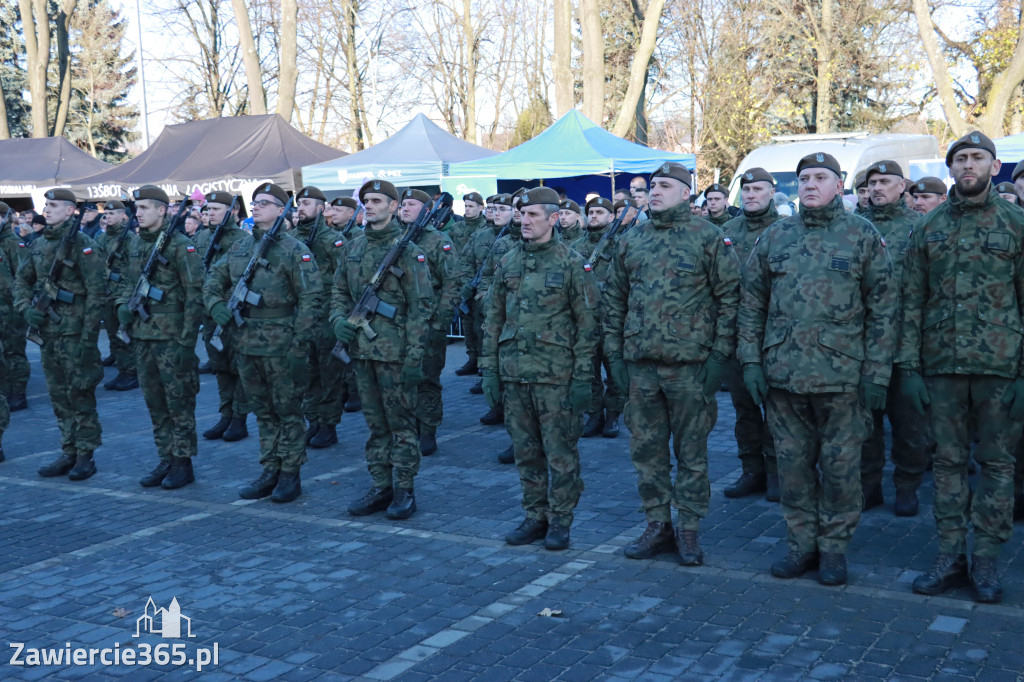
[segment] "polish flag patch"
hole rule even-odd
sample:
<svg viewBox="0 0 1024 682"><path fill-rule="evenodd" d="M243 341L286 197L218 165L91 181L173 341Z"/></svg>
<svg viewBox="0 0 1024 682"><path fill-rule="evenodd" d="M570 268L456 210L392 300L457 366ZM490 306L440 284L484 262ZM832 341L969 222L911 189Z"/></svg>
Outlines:
<svg viewBox="0 0 1024 682"><path fill-rule="evenodd" d="M90 247L87 247L83 248L82 252L84 255L88 255L93 253L93 249Z"/></svg>
<svg viewBox="0 0 1024 682"><path fill-rule="evenodd" d="M19 242L18 245L19 248L25 248L28 246L23 242Z"/></svg>
<svg viewBox="0 0 1024 682"><path fill-rule="evenodd" d="M310 262L312 257L308 254L302 254L301 258L303 262Z"/></svg>
<svg viewBox="0 0 1024 682"><path fill-rule="evenodd" d="M334 246L337 247L339 247L343 245L344 243L344 241L342 240L338 240L334 242Z"/></svg>
<svg viewBox="0 0 1024 682"><path fill-rule="evenodd" d="M723 240L725 245L728 246L732 246L733 244L732 240L728 237L725 237Z"/></svg>
<svg viewBox="0 0 1024 682"><path fill-rule="evenodd" d="M885 241L883 237L880 237L879 239L882 246L885 247L887 246Z"/></svg>
<svg viewBox="0 0 1024 682"><path fill-rule="evenodd" d="M451 248L452 248L450 244L444 244L443 246L443 250L446 252L451 250Z"/></svg>
<svg viewBox="0 0 1024 682"><path fill-rule="evenodd" d="M195 246L189 245L186 247L188 253L192 253L196 252Z"/></svg>
<svg viewBox="0 0 1024 682"><path fill-rule="evenodd" d="M420 262L425 262L425 256L421 254L417 256L417 260Z"/></svg>
<svg viewBox="0 0 1024 682"><path fill-rule="evenodd" d="M590 272L592 271L592 267L590 264L586 263L584 265L584 269L586 272Z"/></svg>

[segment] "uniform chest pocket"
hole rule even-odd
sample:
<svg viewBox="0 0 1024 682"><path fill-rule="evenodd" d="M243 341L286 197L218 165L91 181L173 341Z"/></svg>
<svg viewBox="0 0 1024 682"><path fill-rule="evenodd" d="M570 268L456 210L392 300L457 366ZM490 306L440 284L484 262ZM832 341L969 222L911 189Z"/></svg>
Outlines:
<svg viewBox="0 0 1024 682"><path fill-rule="evenodd" d="M502 279L503 285L507 291L517 292L520 288L522 277L522 272L505 272Z"/></svg>
<svg viewBox="0 0 1024 682"><path fill-rule="evenodd" d="M847 275L852 271L853 254L846 252L834 252L830 255L828 267L830 271Z"/></svg>
<svg viewBox="0 0 1024 682"><path fill-rule="evenodd" d="M549 272L545 274L545 279L544 281L545 287L560 289L564 287L565 283L565 277L564 273L558 272Z"/></svg>
<svg viewBox="0 0 1024 682"><path fill-rule="evenodd" d="M783 253L770 254L768 258L768 268L770 272L777 274L785 273L790 263L791 258L791 254L787 252L781 252Z"/></svg>
<svg viewBox="0 0 1024 682"><path fill-rule="evenodd" d="M691 276L697 272L697 267L696 260L688 256L677 261L675 268L676 274L680 276Z"/></svg>
<svg viewBox="0 0 1024 682"><path fill-rule="evenodd" d="M1006 252L1010 250L1011 246L1011 235L1008 233L997 232L986 235L985 248L991 251Z"/></svg>

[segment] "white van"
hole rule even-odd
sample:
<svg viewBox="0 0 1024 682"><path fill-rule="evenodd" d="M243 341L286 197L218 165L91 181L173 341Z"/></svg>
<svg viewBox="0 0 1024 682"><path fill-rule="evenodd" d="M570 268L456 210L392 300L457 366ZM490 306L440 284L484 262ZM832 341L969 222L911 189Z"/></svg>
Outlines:
<svg viewBox="0 0 1024 682"><path fill-rule="evenodd" d="M871 135L864 133L837 133L839 134L781 136L773 138L776 143L756 149L747 155L739 165L730 185L729 204L739 205L739 180L743 172L749 168L763 167L775 177L778 192L783 192L793 201L797 201L797 186L796 167L799 160L809 154L819 152L829 153L837 159L843 172L845 189L852 190L855 175L877 161L892 160L900 164L909 179L916 179L911 176L911 162L941 158L937 139L930 135L893 134Z"/></svg>

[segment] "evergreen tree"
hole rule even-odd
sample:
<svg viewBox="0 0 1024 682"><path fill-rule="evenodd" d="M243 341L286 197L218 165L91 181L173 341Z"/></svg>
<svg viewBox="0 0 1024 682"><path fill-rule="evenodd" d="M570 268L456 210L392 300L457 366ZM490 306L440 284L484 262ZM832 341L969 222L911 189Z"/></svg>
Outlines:
<svg viewBox="0 0 1024 682"><path fill-rule="evenodd" d="M31 120L28 104L22 93L27 90L27 75L18 58L19 53L24 49L20 31L20 15L16 2L0 3L0 81L2 85L9 129L11 137L28 137L31 131Z"/></svg>

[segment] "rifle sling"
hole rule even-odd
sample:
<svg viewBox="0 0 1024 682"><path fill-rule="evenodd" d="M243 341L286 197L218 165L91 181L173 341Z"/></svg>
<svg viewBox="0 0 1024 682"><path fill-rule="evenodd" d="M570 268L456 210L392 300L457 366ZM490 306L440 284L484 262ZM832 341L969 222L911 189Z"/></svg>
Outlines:
<svg viewBox="0 0 1024 682"><path fill-rule="evenodd" d="M275 319L288 318L294 316L296 312L296 307L290 307L256 308L246 307L241 310L241 316L252 319Z"/></svg>

